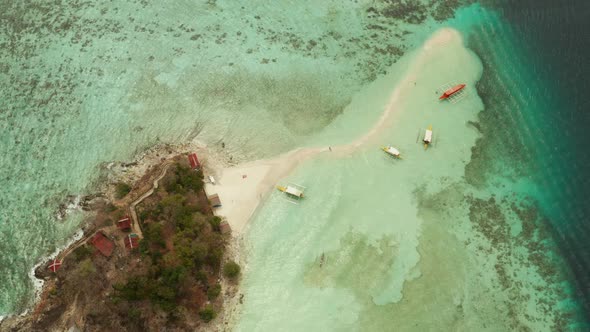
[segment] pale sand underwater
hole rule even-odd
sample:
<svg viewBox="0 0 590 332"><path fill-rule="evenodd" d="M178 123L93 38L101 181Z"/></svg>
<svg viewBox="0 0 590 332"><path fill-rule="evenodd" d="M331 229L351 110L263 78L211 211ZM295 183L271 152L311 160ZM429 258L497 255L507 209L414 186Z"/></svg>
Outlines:
<svg viewBox="0 0 590 332"><path fill-rule="evenodd" d="M288 175L299 165L321 153L330 153L331 157L341 158L349 156L356 151L371 144L378 144L377 138L391 126L391 122L403 100L404 93L413 88L416 77L416 72L437 53L429 52L437 47L452 44L461 44L461 38L457 31L450 29L440 29L423 45L423 50L413 62L406 74L391 93L390 99L376 123L367 133L348 144L327 147L309 148L300 148L267 160L259 160L215 171L216 183L207 185L208 194L217 193L224 204L217 210L217 214L226 217L234 231L241 233L259 205L268 194L282 179Z"/></svg>
<svg viewBox="0 0 590 332"><path fill-rule="evenodd" d="M543 331L560 319L557 312L548 312L545 304L560 301L559 286L547 284L531 261L523 238L510 238L527 221L518 219L512 211L519 211L506 200L512 193L479 191L464 183L464 171L479 132L470 124L484 108L473 87L483 72L478 58L464 46L461 36L452 29L438 30L419 50L403 57L392 74L372 84L364 93L383 96L380 115L366 133L346 144L298 149L274 158L225 169L219 173L216 187L224 206L219 212L227 216L232 228L243 235L246 264L243 285L244 302L230 318L238 331L265 330L390 330L392 326L405 331L443 330L466 331L495 331L527 326ZM439 102L436 92L448 82L467 83L466 98L457 103ZM273 186L290 181L306 186L306 197L297 205L290 204ZM494 247L495 238L486 233L485 223L513 229L502 242L512 243L510 247ZM335 126L337 131L356 125L356 118L363 107L353 102ZM434 143L425 151L420 141L421 130L431 124L435 133ZM396 145L404 155L404 160L394 160L380 151L380 145ZM505 290L506 275L520 287ZM339 143L343 136L329 133ZM507 252L512 259L499 261ZM541 286L546 292L534 292Z"/></svg>

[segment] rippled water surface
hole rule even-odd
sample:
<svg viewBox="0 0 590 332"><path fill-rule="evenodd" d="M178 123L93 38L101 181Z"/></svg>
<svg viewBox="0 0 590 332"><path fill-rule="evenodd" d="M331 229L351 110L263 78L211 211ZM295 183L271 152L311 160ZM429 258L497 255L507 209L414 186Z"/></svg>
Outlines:
<svg viewBox="0 0 590 332"><path fill-rule="evenodd" d="M34 264L73 234L82 217L79 213L59 222L54 212L66 194L90 193L98 178L101 162L128 159L143 149L159 142L204 141L211 147L238 161L271 156L302 145L334 145L351 141L373 125L420 51L421 44L439 27L453 27L462 33L464 46L451 45L415 71L416 88L409 91L394 124L380 139L397 144L408 156L399 163L385 158L377 147L365 147L347 159L321 157L300 168L289 178L307 185L310 199L295 207L273 194L253 221L246 236L249 256L244 281L245 302L236 329L342 329L383 330L395 325L406 330L435 330L584 329L588 302L587 205L589 153L579 141L588 126L587 39L589 6L582 2L562 6L552 3L505 2L464 7L454 14L450 3L396 5L386 1L359 1L247 2L186 0L172 3L128 2L0 2L0 79L3 96L0 100L0 251L0 316L25 309L32 298L32 285L27 275ZM457 79L468 81L469 98L455 105L439 106L433 93L440 84ZM430 124L436 129L437 147L426 152L415 142L418 129ZM318 259L323 253L326 260L320 269Z"/></svg>

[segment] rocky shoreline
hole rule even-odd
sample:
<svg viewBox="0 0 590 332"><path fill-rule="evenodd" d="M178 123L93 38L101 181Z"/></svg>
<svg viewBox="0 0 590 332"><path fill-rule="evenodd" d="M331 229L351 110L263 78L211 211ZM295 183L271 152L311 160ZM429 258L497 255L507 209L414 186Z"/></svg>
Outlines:
<svg viewBox="0 0 590 332"><path fill-rule="evenodd" d="M163 163L191 152L197 152L204 166L204 173L215 174L216 170L231 164L231 159L224 163L222 155L215 155L206 149L205 145L197 143L186 143L177 145L167 144L158 145L148 149L136 156L132 162L111 162L100 165L100 181L94 193L85 195L68 195L58 207L55 215L57 220L62 220L75 210L87 211L91 214L81 226L82 239L74 240L58 252L57 256L75 247L83 240L97 231L95 212L109 205L124 208L135 198L145 191L154 175L158 173ZM29 327L39 318L41 312L52 312L60 309L51 307L51 301L47 299L51 292L55 290L56 284L55 274L47 268L52 257L47 257L34 268L34 277L43 282L41 289L37 290L36 302L32 308L19 315L9 316L0 321L0 330L14 331ZM204 326L198 328L210 331L229 331L238 312L238 308L243 298L236 283L231 283L220 278L223 291L223 309L215 320ZM242 265L244 261L239 252L243 246L243 237L231 236L227 248L224 260L230 259ZM116 183L126 183L131 185L131 191L129 195L121 199L116 198ZM66 330L77 326L75 316L68 320L71 326L60 326Z"/></svg>

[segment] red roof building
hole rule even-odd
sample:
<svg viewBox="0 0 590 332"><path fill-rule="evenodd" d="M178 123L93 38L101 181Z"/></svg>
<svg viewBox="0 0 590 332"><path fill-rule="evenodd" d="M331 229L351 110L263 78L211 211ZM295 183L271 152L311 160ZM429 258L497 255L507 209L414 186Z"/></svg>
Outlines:
<svg viewBox="0 0 590 332"><path fill-rule="evenodd" d="M220 232L223 234L229 233L231 232L231 228L228 222L226 221L222 221L220 224Z"/></svg>
<svg viewBox="0 0 590 332"><path fill-rule="evenodd" d="M200 168L200 163L199 161L196 153L193 153L188 156L188 157L190 165L192 169Z"/></svg>
<svg viewBox="0 0 590 332"><path fill-rule="evenodd" d="M129 230L131 227L131 221L129 217L127 216L125 216L125 217L117 222L117 228L119 228L121 230Z"/></svg>
<svg viewBox="0 0 590 332"><path fill-rule="evenodd" d="M49 269L53 272L55 273L61 266L62 264L62 260L56 259L54 259L49 266Z"/></svg>
<svg viewBox="0 0 590 332"><path fill-rule="evenodd" d="M127 236L126 236L124 240L125 244L125 247L130 250L138 247L139 239L138 235L134 233L132 233Z"/></svg>
<svg viewBox="0 0 590 332"><path fill-rule="evenodd" d="M102 232L98 232L91 238L90 242L101 254L107 257L108 257L112 254L114 247L114 246L113 242L108 239Z"/></svg>
<svg viewBox="0 0 590 332"><path fill-rule="evenodd" d="M219 197L218 194L215 194L208 196L208 199L212 207L221 207L222 205Z"/></svg>

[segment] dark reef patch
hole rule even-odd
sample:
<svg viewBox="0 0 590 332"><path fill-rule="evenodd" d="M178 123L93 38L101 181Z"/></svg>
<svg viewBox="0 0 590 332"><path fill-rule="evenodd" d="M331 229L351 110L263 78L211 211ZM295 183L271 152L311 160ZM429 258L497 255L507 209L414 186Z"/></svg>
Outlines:
<svg viewBox="0 0 590 332"><path fill-rule="evenodd" d="M468 183L480 188L490 184L490 178L503 177L512 181L531 172L532 151L526 147L522 135L518 135L518 124L506 109L513 109L517 108L516 102L508 96L498 96L498 87L503 85L490 66L489 56L479 51L479 40L470 40L469 45L482 60L483 68L482 76L476 85L477 92L484 104L485 110L478 113L478 121L468 123L477 129L482 135L471 149L472 155L470 162L465 166L465 178ZM512 135L507 134L497 135L499 128L504 132L513 133Z"/></svg>
<svg viewBox="0 0 590 332"><path fill-rule="evenodd" d="M546 313L548 319L544 324L555 330L563 330L572 321L567 318L573 313L565 310L554 310L558 302L571 300L570 295L564 294L561 283L568 278L561 267L566 263L557 256L547 254L556 251L556 245L547 229L548 221L540 212L536 202L530 197L524 197L513 193L498 197L492 194L484 194L467 183L452 183L442 187L442 191L427 195L424 189L417 189L416 194L420 215L424 218L436 218L436 223L455 224L457 236L462 236L468 249L487 262L486 268L494 274L499 285L498 294L510 328L515 330L528 329L532 318L521 305L531 299L531 290L543 295L536 297L535 310ZM462 211L468 214L468 225L462 225L460 221ZM531 276L531 271L535 271L538 277ZM473 230L465 233L465 226ZM526 285L522 280L528 280ZM506 297L509 301L501 300Z"/></svg>

